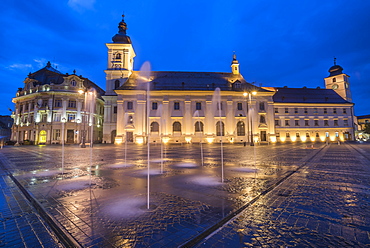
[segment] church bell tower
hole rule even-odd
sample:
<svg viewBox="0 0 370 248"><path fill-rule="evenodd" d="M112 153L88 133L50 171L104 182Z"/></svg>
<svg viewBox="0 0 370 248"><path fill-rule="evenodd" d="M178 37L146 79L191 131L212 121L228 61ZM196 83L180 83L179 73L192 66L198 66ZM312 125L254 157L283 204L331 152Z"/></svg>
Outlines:
<svg viewBox="0 0 370 248"><path fill-rule="evenodd" d="M343 68L340 66L336 64L336 58L334 58L334 65L327 71L331 74L328 77L324 78L325 82L325 85L326 89L332 89L344 99L347 101L352 102L352 98L350 88L349 77L347 74L343 73Z"/></svg>
<svg viewBox="0 0 370 248"><path fill-rule="evenodd" d="M131 74L133 70L133 66L134 58L136 55L134 51L130 37L126 35L127 25L124 20L124 15L122 15L122 19L118 26L118 33L112 37L112 43L105 43L108 49L107 64L107 69L105 70L106 78L106 95L115 95L114 89L115 89L121 86Z"/></svg>

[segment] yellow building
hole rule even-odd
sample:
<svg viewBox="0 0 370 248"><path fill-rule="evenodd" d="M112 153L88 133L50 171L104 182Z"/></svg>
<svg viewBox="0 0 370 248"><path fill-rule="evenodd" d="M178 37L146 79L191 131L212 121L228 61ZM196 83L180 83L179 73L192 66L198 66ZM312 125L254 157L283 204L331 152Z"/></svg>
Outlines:
<svg viewBox="0 0 370 248"><path fill-rule="evenodd" d="M15 111L12 116L14 120L14 124L12 128L12 140L20 144L61 144L62 142L71 144L86 143L91 143L91 127L93 127L93 142L102 142L102 131L104 103L101 97L104 93L102 89L86 78L72 74L63 74L51 66L49 61L45 67L33 73L30 73L24 81L24 87L17 90L16 97L12 99L15 104Z"/></svg>
<svg viewBox="0 0 370 248"><path fill-rule="evenodd" d="M123 19L119 24L119 32L112 39L113 43L107 43L108 51L108 60L106 72L106 93L104 97L105 103L103 141L107 143L114 143L133 142L137 143L154 142L189 143L196 142L224 142L228 143L241 142L265 142L350 140L354 139L353 110L349 86L348 76L342 72L343 68L335 64L329 69L330 75L325 80L325 89L311 89L303 88L299 89L258 87L246 81L239 71L239 63L234 54L231 64L231 72L186 72L150 71L150 66L146 65L139 71L133 71L133 66L135 54L130 38L126 33L127 26Z"/></svg>

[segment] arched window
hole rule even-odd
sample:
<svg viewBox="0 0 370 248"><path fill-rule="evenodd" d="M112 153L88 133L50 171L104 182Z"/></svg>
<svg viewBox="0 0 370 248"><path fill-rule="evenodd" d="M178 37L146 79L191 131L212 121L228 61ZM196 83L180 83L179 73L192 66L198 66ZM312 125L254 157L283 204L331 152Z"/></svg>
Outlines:
<svg viewBox="0 0 370 248"><path fill-rule="evenodd" d="M222 121L218 121L216 124L216 135L219 136L224 136L224 123Z"/></svg>
<svg viewBox="0 0 370 248"><path fill-rule="evenodd" d="M332 78L334 79L331 81L336 82L336 78Z"/></svg>
<svg viewBox="0 0 370 248"><path fill-rule="evenodd" d="M71 82L71 86L76 86L77 84L75 80L72 80Z"/></svg>
<svg viewBox="0 0 370 248"><path fill-rule="evenodd" d="M150 126L150 131L153 132L159 132L159 126L158 122L152 122Z"/></svg>
<svg viewBox="0 0 370 248"><path fill-rule="evenodd" d="M179 122L174 122L173 125L173 132L181 132L181 123Z"/></svg>
<svg viewBox="0 0 370 248"><path fill-rule="evenodd" d="M237 124L237 136L245 136L245 125L243 121L239 121Z"/></svg>
<svg viewBox="0 0 370 248"><path fill-rule="evenodd" d="M119 80L115 80L114 87L116 90L119 86L120 88L120 81Z"/></svg>
<svg viewBox="0 0 370 248"><path fill-rule="evenodd" d="M196 121L198 122L195 122L194 128L195 126L195 132L203 132L203 128L204 124L200 121Z"/></svg>
<svg viewBox="0 0 370 248"><path fill-rule="evenodd" d="M115 53L114 54L114 58L118 60L122 59L121 58L121 53L117 52Z"/></svg>

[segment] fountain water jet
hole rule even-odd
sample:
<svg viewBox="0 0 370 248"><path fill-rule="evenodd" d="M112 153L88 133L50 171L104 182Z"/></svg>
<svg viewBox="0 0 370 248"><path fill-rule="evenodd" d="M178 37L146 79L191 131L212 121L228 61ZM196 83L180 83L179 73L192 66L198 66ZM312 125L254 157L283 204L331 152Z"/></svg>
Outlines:
<svg viewBox="0 0 370 248"><path fill-rule="evenodd" d="M213 95L212 102L214 114L215 118L217 116L217 112L218 112L219 120L219 124L218 126L221 139L220 141L221 165L221 181L223 184L224 180L224 172L223 145L223 141L224 125L222 121L221 110L222 106L221 99L221 95L220 88L216 88L214 93ZM217 123L216 125L216 130L217 128Z"/></svg>
<svg viewBox="0 0 370 248"><path fill-rule="evenodd" d="M150 122L150 117L149 119L150 113L150 74L151 68L150 64L147 60L141 67L140 72L141 79L143 85L146 85L146 125L147 145L147 209L151 208L150 207Z"/></svg>
<svg viewBox="0 0 370 248"><path fill-rule="evenodd" d="M199 130L201 133L200 141L201 155L201 164L203 167L204 163L203 147L202 145L203 131L203 129L201 127L200 117L199 112L197 109L194 113L195 114L193 115L198 117L198 126Z"/></svg>

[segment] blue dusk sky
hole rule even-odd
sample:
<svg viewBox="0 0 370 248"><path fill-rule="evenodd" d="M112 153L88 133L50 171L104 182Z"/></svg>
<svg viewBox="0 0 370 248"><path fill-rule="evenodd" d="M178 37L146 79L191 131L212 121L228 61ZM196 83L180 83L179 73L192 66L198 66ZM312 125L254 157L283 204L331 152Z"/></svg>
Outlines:
<svg viewBox="0 0 370 248"><path fill-rule="evenodd" d="M104 70L107 66L107 50L105 43L112 42L111 37L117 33L123 12L128 26L127 34L131 37L136 54L134 67L137 71L145 61L150 61L153 71L196 71L229 72L234 50L240 63L240 70L247 82L255 82L257 86L296 87L325 87L323 78L329 75L328 70L333 64L333 58L337 57L337 63L344 68L343 72L349 75L356 115L370 114L368 101L370 93L370 1L366 0L345 1L341 0L226 0L204 0L171 1L139 0L135 1L115 0L60 0L56 1L44 0L6 0L1 3L0 18L1 70L0 115L8 115L14 107L12 100L18 88L23 86L23 81L30 72L34 72L45 66L48 60L62 73L71 73L76 69L77 74L88 78L105 90L105 77Z"/></svg>

